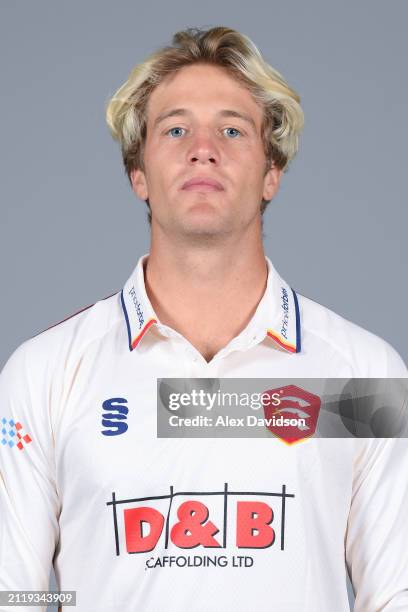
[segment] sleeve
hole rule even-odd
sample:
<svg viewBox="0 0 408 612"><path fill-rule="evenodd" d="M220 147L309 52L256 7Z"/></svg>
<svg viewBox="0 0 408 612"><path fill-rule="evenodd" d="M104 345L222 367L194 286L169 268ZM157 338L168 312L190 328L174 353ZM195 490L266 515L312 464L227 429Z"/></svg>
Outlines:
<svg viewBox="0 0 408 612"><path fill-rule="evenodd" d="M58 542L59 532L58 520L60 509L55 476L54 441L48 405L49 387L46 383L47 367L41 364L41 358L33 352L30 340L18 348L10 358L0 375L0 584L0 590L47 590L54 552Z"/></svg>
<svg viewBox="0 0 408 612"><path fill-rule="evenodd" d="M356 441L360 448L355 457L352 497L345 539L346 562L356 598L354 612L403 612L408 610L408 489L407 485L408 463L408 439L403 438L395 439L374 439Z"/></svg>

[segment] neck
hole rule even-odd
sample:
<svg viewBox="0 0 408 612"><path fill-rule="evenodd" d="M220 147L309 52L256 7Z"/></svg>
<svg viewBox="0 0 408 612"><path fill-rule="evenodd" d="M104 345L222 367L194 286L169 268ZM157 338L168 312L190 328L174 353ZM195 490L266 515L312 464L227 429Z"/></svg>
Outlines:
<svg viewBox="0 0 408 612"><path fill-rule="evenodd" d="M198 244L187 246L183 244L167 244L165 240L157 239L152 231L152 244L145 271L146 291L160 322L171 327L180 333L209 361L215 353L228 343L246 327L252 317L265 290L267 278L267 267L260 234L250 241L246 235L243 239L225 240L220 244Z"/></svg>

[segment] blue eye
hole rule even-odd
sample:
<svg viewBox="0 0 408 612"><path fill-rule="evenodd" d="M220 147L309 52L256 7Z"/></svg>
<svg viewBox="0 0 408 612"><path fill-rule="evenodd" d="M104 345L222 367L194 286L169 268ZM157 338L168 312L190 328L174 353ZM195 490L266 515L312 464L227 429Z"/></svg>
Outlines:
<svg viewBox="0 0 408 612"><path fill-rule="evenodd" d="M169 129L167 133L171 134L171 136L176 137L178 137L182 135L182 130L183 132L184 128L179 127L176 127Z"/></svg>
<svg viewBox="0 0 408 612"><path fill-rule="evenodd" d="M225 128L225 131L229 132L229 136L233 137L231 138L236 138L236 136L242 134L235 128L229 127L231 128Z"/></svg>

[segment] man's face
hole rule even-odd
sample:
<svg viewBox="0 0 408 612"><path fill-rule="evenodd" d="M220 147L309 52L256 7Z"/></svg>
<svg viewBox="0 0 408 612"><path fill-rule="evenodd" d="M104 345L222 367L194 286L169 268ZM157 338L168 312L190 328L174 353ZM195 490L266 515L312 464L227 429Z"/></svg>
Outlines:
<svg viewBox="0 0 408 612"><path fill-rule="evenodd" d="M152 212L152 228L157 223L166 234L200 237L215 237L243 231L252 223L260 223L260 206L262 198L270 200L278 189L281 171L273 167L265 174L265 156L261 133L263 111L247 89L230 76L224 69L210 65L198 64L183 68L163 81L151 94L147 108L147 132L144 153L144 170L133 170L131 177L134 191L143 201L148 198Z"/></svg>

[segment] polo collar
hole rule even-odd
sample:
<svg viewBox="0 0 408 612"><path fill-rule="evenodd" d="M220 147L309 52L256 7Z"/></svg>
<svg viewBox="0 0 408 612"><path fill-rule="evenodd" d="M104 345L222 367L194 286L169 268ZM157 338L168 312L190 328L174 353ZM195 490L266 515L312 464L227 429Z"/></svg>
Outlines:
<svg viewBox="0 0 408 612"><path fill-rule="evenodd" d="M146 293L144 277L144 263L147 259L148 253L139 258L137 265L127 281L121 293L121 302L127 327L129 347L130 351L136 348L144 335L151 326L158 323L158 319L155 314Z"/></svg>
<svg viewBox="0 0 408 612"><path fill-rule="evenodd" d="M298 300L295 291L282 279L273 266L271 261L266 257L268 272L267 287L252 319L242 334L260 333L263 338L267 337L271 339L281 348L291 353L298 353L301 349L301 327ZM160 324L146 293L144 277L144 264L149 255L145 253L138 261L136 266L121 292L121 302L127 329L129 348L130 352L138 347L143 337L151 326Z"/></svg>

